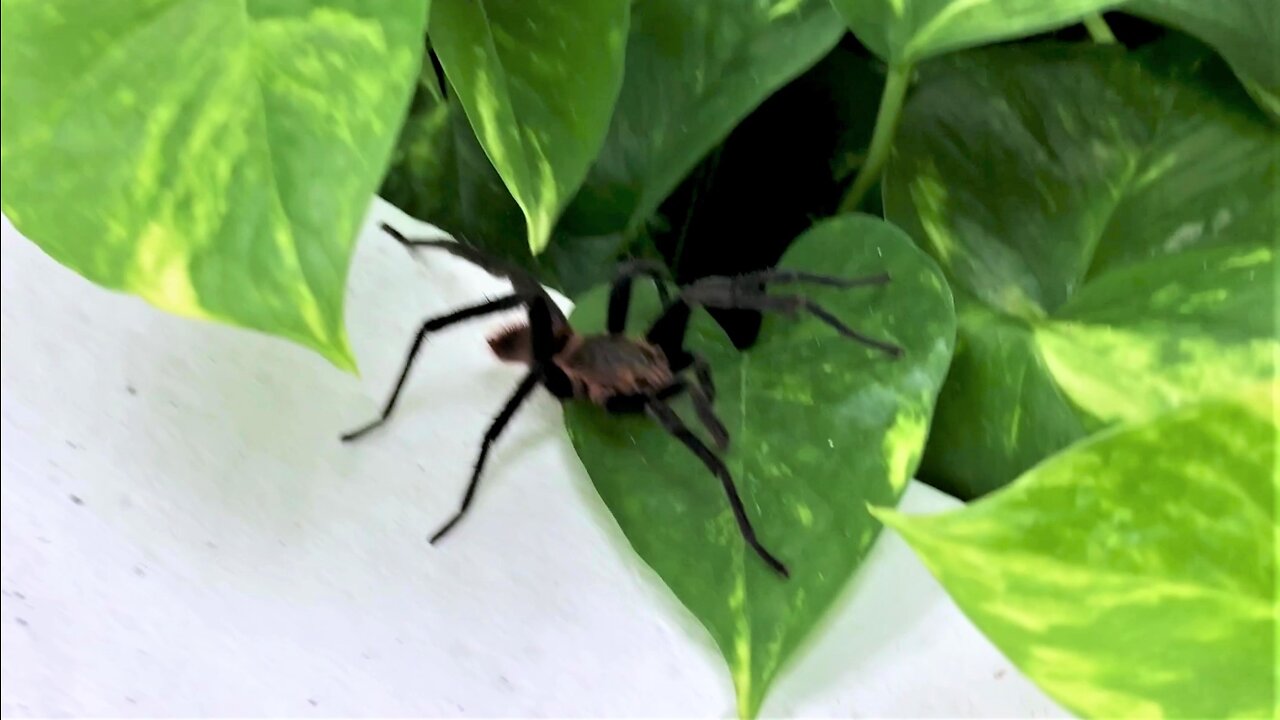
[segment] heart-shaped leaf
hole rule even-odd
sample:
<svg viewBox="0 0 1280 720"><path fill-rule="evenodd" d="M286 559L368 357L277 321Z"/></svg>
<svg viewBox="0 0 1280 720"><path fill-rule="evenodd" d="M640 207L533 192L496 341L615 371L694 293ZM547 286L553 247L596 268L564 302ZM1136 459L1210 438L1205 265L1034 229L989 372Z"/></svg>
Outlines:
<svg viewBox="0 0 1280 720"><path fill-rule="evenodd" d="M1280 388L1255 387L1251 400L1212 400L1093 437L1044 462L1004 490L958 511L932 517L910 517L884 510L876 515L900 532L960 606L1009 659L1054 698L1083 717L1272 717L1276 709L1275 639L1277 626L1276 571L1277 425L1273 403Z"/></svg>
<svg viewBox="0 0 1280 720"><path fill-rule="evenodd" d="M343 323L344 284L356 232L384 170L418 70L427 0L347 0L211 2L204 0L149 0L134 2L4 0L0 45L0 112L0 196L6 216L52 257L98 284L133 293L162 308L183 315L219 320L280 335L312 347L340 366L354 368Z"/></svg>
<svg viewBox="0 0 1280 720"><path fill-rule="evenodd" d="M1141 417L1210 393L1225 392L1273 375L1275 368L1275 242L1280 210L1280 137L1240 91L1225 66L1206 53L1183 58L1180 66L1151 70L1119 50L1043 45L982 51L944 60L927 73L905 113L884 186L887 217L905 227L939 262L955 290L959 323L958 352L941 397L924 468L960 495L972 496L1007 483L1032 464L1098 426Z"/></svg>
<svg viewBox="0 0 1280 720"><path fill-rule="evenodd" d="M529 246L536 255L546 247L558 216L580 186L604 139L623 77L623 63L631 0L560 0L548 3L507 2L491 0L435 0L431 17L431 42L482 146L525 214Z"/></svg>
<svg viewBox="0 0 1280 720"><path fill-rule="evenodd" d="M1258 102L1275 120L1280 120L1280 10L1274 0L1222 0L1210 3L1199 0L1136 0L1124 8L1128 11L1180 29L1210 44L1228 61Z"/></svg>
<svg viewBox="0 0 1280 720"><path fill-rule="evenodd" d="M821 59L846 31L827 0L646 0L633 6L631 35L626 48L626 75L607 137L584 188L566 214L565 222L576 235L598 235L622 230L635 231L707 152L720 142L739 121L771 93Z"/></svg>
<svg viewBox="0 0 1280 720"><path fill-rule="evenodd" d="M784 267L852 277L889 271L893 281L884 287L841 290L804 288L821 304L859 330L903 346L906 356L897 360L842 337L816 319L766 318L758 345L740 354L702 311L695 314L686 343L710 360L719 394L715 406L733 437L726 458L761 541L790 566L791 578L784 581L745 546L718 481L683 445L642 416L609 416L593 405L571 402L565 415L573 442L596 487L634 548L709 631L728 663L737 691L739 712L744 717L756 714L772 680L856 569L879 531L865 503L894 503L914 471L953 346L954 318L948 288L933 263L898 229L871 216L851 215L824 221L799 238L782 261ZM580 298L571 320L580 331L598 331L603 325L607 292L603 287ZM631 331L638 334L657 316L652 287L638 287ZM777 286L771 294L797 290L795 286Z"/></svg>
<svg viewBox="0 0 1280 720"><path fill-rule="evenodd" d="M892 65L909 65L924 59L956 50L1033 34L1076 23L1087 15L1124 4L1123 0L939 0L831 0L858 38L871 50Z"/></svg>

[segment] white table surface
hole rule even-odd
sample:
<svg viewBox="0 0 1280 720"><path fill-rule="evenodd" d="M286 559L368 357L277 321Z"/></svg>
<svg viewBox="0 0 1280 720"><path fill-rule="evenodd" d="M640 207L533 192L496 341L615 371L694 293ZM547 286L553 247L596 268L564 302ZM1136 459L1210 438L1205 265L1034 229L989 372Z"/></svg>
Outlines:
<svg viewBox="0 0 1280 720"><path fill-rule="evenodd" d="M556 401L540 393L522 410L494 454L471 516L440 547L427 546L424 536L455 508L484 428L519 374L489 358L483 337L501 318L458 329L426 348L393 426L353 447L336 437L376 413L420 319L500 291L504 285L446 255L418 263L368 222L352 268L346 312L363 377L343 374L309 351L256 333L173 317L129 297L98 288L51 261L3 220L2 502L2 690L4 716L732 716L730 680L708 637L629 550L569 446ZM1055 717L1066 714L1016 671L964 617L896 535L885 534L823 629L779 681L763 711L770 716ZM915 482L903 502L908 511L953 508L958 502ZM370 214L410 229L422 227L379 200Z"/></svg>

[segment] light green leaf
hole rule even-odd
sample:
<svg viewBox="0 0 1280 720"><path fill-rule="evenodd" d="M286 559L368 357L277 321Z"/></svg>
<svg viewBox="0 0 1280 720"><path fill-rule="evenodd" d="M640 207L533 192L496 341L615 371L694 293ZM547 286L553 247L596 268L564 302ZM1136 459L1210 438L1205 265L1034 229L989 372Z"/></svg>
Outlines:
<svg viewBox="0 0 1280 720"><path fill-rule="evenodd" d="M831 0L859 40L880 57L893 65L905 66L933 56L962 49L1039 33L1079 22L1087 15L1123 5L1126 0Z"/></svg>
<svg viewBox="0 0 1280 720"><path fill-rule="evenodd" d="M600 235L621 231L635 232L703 156L728 135L733 127L772 92L814 64L832 49L846 30L826 0L647 0L634 4L626 58L626 75L606 140L585 185L564 218L576 235Z"/></svg>
<svg viewBox="0 0 1280 720"><path fill-rule="evenodd" d="M312 347L343 368L355 368L343 324L344 283L355 235L382 175L417 72L426 16L426 0L348 0L212 2L205 0L140 0L133 2L4 0L0 68L3 123L0 133L0 196L4 210L18 229L57 260L100 285L137 294L157 306L182 315L219 320L280 335Z"/></svg>
<svg viewBox="0 0 1280 720"><path fill-rule="evenodd" d="M927 474L968 497L1007 483L1034 462L1090 431L1114 422L1136 419L1212 393L1225 392L1273 375L1276 354L1275 233L1280 223L1280 134L1258 114L1220 62L1205 52L1183 57L1178 67L1149 67L1114 48L1045 46L985 50L941 61L927 72L904 116L885 183L886 212L938 260L955 290L960 325L956 361L943 392L924 464Z"/></svg>
<svg viewBox="0 0 1280 720"><path fill-rule="evenodd" d="M1045 461L1004 490L958 511L932 517L911 517L885 510L875 515L900 532L959 605L1010 660L1052 697L1083 717L1274 717L1276 710L1276 449L1278 440L1275 407L1280 387L1256 387L1250 400L1212 400L1095 436Z"/></svg>
<svg viewBox="0 0 1280 720"><path fill-rule="evenodd" d="M571 402L565 414L572 440L596 487L634 548L709 631L728 663L737 690L739 712L744 717L756 714L771 682L856 569L873 542L878 526L867 512L866 502L895 503L917 465L937 392L952 354L954 320L949 292L934 264L898 229L871 216L849 215L824 221L800 237L785 255L781 266L852 277L889 271L893 281L886 287L847 290L813 289L811 294L836 315L863 332L901 345L907 352L899 361L842 337L817 320L767 316L758 345L740 354L705 313L697 312L687 337L689 347L705 354L714 369L719 396L715 406L733 437L726 458L761 540L790 567L791 579L783 581L743 544L720 484L686 448L642 416L608 416L595 406ZM607 292L602 287L580 299L571 321L583 332L602 328ZM652 287L638 288L631 330L638 335L656 316ZM774 294L798 287L778 286Z"/></svg>
<svg viewBox="0 0 1280 720"><path fill-rule="evenodd" d="M1218 0L1212 3L1201 0L1134 0L1125 10L1150 19L1175 27L1208 43L1222 54L1259 103L1275 120L1280 120L1280 9L1274 0Z"/></svg>
<svg viewBox="0 0 1280 720"><path fill-rule="evenodd" d="M524 212L529 245L535 255L545 249L558 216L581 184L604 139L621 83L631 0L559 0L547 3L509 2L498 0L435 0L431 20L431 42L483 148Z"/></svg>
<svg viewBox="0 0 1280 720"><path fill-rule="evenodd" d="M397 144L393 159L379 194L397 207L415 217L429 221L491 255L510 261L533 272L540 281L567 293L585 289L611 276L614 260L624 244L620 234L601 237L581 237L558 231L544 253L534 256L526 240L524 214L483 151L457 100L447 100L429 59L425 61L418 90Z"/></svg>

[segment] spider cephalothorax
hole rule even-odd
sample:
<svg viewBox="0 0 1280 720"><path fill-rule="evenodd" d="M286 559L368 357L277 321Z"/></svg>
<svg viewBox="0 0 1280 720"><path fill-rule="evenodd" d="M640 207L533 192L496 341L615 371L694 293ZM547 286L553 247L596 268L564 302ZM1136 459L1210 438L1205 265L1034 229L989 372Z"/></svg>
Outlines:
<svg viewBox="0 0 1280 720"><path fill-rule="evenodd" d="M384 223L382 228L408 248L429 247L446 250L512 282L513 293L425 321L415 337L398 380L379 418L343 437L344 441L354 440L384 423L389 418L426 335L465 320L523 306L528 310L528 321L510 326L491 337L488 345L501 360L527 365L530 369L486 433L459 511L430 539L439 540L462 518L471 503L490 448L525 399L539 384L563 401L578 399L596 403L612 414L645 413L694 453L720 481L745 541L772 568L786 577L788 569L759 542L729 471L719 456L686 425L667 403L674 396L687 393L700 422L718 450L726 450L730 436L714 411L715 387L707 363L683 345L693 306L811 314L846 336L896 357L902 352L898 346L861 335L803 294L768 296L765 284L810 283L845 288L888 283L888 274L849 279L785 270L770 270L733 277L709 277L679 288L673 300L661 266L637 261L620 266L610 294L606 333L584 335L575 333L558 307L531 275L461 244L438 240L411 240ZM664 310L641 339L625 335L633 278L646 275L655 281Z"/></svg>

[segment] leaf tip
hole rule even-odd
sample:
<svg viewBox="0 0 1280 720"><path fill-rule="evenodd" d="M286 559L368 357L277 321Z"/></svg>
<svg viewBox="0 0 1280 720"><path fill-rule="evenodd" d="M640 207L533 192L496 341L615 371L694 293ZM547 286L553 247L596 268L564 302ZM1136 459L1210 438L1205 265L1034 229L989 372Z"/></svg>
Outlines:
<svg viewBox="0 0 1280 720"><path fill-rule="evenodd" d="M892 508L885 506L877 506L868 502L866 505L868 512L876 519L887 527L891 527L897 530L905 521L906 517L900 512Z"/></svg>

